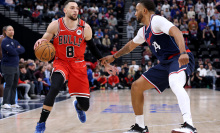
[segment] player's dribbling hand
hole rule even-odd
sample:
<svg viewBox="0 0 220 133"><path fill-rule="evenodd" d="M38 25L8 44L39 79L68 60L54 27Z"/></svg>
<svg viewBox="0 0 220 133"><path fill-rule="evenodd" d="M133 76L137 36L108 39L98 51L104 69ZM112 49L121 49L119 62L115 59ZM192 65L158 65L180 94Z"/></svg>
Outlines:
<svg viewBox="0 0 220 133"><path fill-rule="evenodd" d="M188 54L183 54L181 55L180 56L178 61L179 63L179 67L184 66L182 65L187 65L189 62L189 58Z"/></svg>
<svg viewBox="0 0 220 133"><path fill-rule="evenodd" d="M109 64L105 64L104 67L105 65L105 69L110 75L113 74L114 75L119 74L119 70L115 67Z"/></svg>
<svg viewBox="0 0 220 133"><path fill-rule="evenodd" d="M40 45L43 41L45 41L50 42L46 39L38 39L35 44L34 47L34 49Z"/></svg>
<svg viewBox="0 0 220 133"><path fill-rule="evenodd" d="M112 63L115 59L114 60L113 55L110 55L106 56L100 59L102 65L104 65L108 63Z"/></svg>

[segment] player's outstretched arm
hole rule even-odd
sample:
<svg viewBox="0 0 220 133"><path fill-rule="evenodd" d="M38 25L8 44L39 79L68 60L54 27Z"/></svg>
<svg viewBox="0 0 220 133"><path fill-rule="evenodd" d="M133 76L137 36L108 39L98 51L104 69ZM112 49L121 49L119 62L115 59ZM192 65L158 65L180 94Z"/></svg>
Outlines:
<svg viewBox="0 0 220 133"><path fill-rule="evenodd" d="M104 56L101 60L100 58L102 64L106 63L104 62L111 63L115 60L115 59L120 57L131 52L132 51L138 46L141 44L136 43L132 42L134 41L132 40L130 41L116 53L113 55L109 55L105 57Z"/></svg>
<svg viewBox="0 0 220 133"><path fill-rule="evenodd" d="M94 43L92 37L92 30L90 26L86 23L85 26L85 30L84 34L85 32L84 36L87 43L87 45L93 55L99 60L103 57L102 56L100 52ZM110 74L114 73L112 74L114 74L118 73L118 69L113 66L112 66L109 64L105 62L102 64L105 66L105 70Z"/></svg>
<svg viewBox="0 0 220 133"><path fill-rule="evenodd" d="M43 36L42 38L37 40L34 46L34 49L44 41L48 41L49 42L58 31L58 20L51 22L47 28L47 30Z"/></svg>

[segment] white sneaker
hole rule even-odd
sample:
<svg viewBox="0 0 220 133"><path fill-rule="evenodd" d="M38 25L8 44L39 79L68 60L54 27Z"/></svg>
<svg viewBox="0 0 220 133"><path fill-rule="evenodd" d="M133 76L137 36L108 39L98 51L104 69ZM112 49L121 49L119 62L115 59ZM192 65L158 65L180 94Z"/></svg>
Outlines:
<svg viewBox="0 0 220 133"><path fill-rule="evenodd" d="M28 100L32 99L27 95L28 94L24 95L24 99Z"/></svg>
<svg viewBox="0 0 220 133"><path fill-rule="evenodd" d="M175 129L173 129L171 133L197 133L197 132L196 128L193 127L186 122L185 123L180 125L183 125L179 128Z"/></svg>
<svg viewBox="0 0 220 133"><path fill-rule="evenodd" d="M5 104L1 106L3 107L1 108L6 109L11 109L11 106L9 104Z"/></svg>
<svg viewBox="0 0 220 133"><path fill-rule="evenodd" d="M10 106L13 108L17 108L15 109L23 108L17 104L14 104Z"/></svg>

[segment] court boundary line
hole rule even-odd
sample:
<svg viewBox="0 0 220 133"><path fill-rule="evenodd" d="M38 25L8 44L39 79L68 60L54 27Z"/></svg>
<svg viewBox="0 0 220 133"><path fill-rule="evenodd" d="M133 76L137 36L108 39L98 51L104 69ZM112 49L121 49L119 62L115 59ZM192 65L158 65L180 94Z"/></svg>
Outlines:
<svg viewBox="0 0 220 133"><path fill-rule="evenodd" d="M2 121L8 118L15 117L21 114L25 113L30 112L43 107L44 106L37 108L23 112L17 114L4 118L0 119L0 121ZM71 98L73 97L60 101L54 103L54 104L66 101L67 100L73 99ZM42 102L42 104L43 104L43 103Z"/></svg>
<svg viewBox="0 0 220 133"><path fill-rule="evenodd" d="M98 133L105 132L118 131L129 129L131 128L126 128L124 129L115 129L109 130L97 131L89 132L92 133ZM153 127L164 126L175 125L179 125L183 123L177 123L175 124L170 124L156 125L150 125L147 127ZM206 121L196 122L192 122L195 123L199 124L202 123L207 123L216 122L220 122L220 120L214 120L212 121ZM125 130L125 132L126 132L126 131Z"/></svg>

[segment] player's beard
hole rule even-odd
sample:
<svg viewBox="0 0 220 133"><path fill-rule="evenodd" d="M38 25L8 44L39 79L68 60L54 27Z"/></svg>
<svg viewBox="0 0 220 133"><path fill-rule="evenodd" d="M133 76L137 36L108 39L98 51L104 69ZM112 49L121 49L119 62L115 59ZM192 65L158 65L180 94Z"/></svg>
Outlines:
<svg viewBox="0 0 220 133"><path fill-rule="evenodd" d="M137 21L140 23L142 23L143 15L141 14L137 17Z"/></svg>
<svg viewBox="0 0 220 133"><path fill-rule="evenodd" d="M75 19L73 16L70 15L68 16L71 20L76 21L77 20L77 16Z"/></svg>

